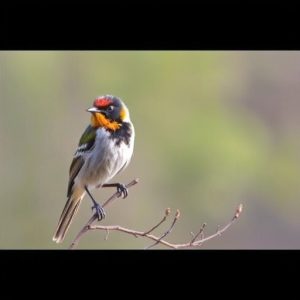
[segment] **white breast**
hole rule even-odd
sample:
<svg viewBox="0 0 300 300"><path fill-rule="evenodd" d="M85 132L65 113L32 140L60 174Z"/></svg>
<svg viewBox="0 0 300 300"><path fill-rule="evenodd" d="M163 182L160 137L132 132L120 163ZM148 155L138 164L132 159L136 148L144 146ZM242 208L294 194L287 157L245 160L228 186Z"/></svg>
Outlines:
<svg viewBox="0 0 300 300"><path fill-rule="evenodd" d="M86 185L91 189L98 185L104 184L114 177L118 172L122 171L126 168L130 161L133 153L134 143L134 136L135 138L134 128L132 128L132 134L129 146L122 142L117 146L114 140L110 138L110 133L103 128L97 129L97 136L93 150L86 156L85 163L77 177L81 185Z"/></svg>

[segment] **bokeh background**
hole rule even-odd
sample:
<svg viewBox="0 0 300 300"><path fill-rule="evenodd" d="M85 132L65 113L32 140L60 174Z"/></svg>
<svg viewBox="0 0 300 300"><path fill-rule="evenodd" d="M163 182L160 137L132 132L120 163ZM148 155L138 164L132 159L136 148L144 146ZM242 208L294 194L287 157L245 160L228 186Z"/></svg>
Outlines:
<svg viewBox="0 0 300 300"><path fill-rule="evenodd" d="M119 225L140 230L147 230L162 218L165 208L171 207L173 215L178 207L182 215L168 240L181 243L189 240L192 232L197 232L203 221L207 223L206 235L214 233L218 225L222 226L229 221L239 203L244 204L244 210L239 220L223 235L203 245L201 249L292 249L300 246L300 52L242 51L1 51L0 56L0 198L0 249L63 249L68 247L73 238L91 215L90 200L85 198L63 244L59 245L52 242L52 237L65 202L69 167L80 136L91 118L85 110L97 95L111 94L121 97L128 105L136 130L135 151L130 166L113 181L128 182L137 176L141 182L131 189L127 200L118 200L106 209L107 217L103 224ZM107 242L103 231L88 233L80 242L79 249L142 249L151 242L112 231ZM102 202L115 190L94 190L95 198ZM168 227L167 223L155 233L160 234Z"/></svg>

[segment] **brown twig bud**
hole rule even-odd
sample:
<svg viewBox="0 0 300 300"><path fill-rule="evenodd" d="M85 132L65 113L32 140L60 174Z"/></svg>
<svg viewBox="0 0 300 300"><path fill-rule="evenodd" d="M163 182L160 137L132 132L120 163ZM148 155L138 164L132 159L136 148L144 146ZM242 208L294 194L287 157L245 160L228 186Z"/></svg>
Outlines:
<svg viewBox="0 0 300 300"><path fill-rule="evenodd" d="M166 208L165 212L165 216L168 216L170 214L171 210L170 208Z"/></svg>
<svg viewBox="0 0 300 300"><path fill-rule="evenodd" d="M241 205L240 203L239 205L234 216L234 219L237 219L240 215L242 211L243 207L242 203Z"/></svg>

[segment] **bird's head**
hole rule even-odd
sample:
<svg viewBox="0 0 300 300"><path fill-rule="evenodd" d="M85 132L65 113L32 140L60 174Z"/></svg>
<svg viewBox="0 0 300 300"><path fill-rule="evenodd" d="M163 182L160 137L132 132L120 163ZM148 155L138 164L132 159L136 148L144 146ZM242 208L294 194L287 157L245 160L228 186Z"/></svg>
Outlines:
<svg viewBox="0 0 300 300"><path fill-rule="evenodd" d="M101 96L96 98L93 103L93 106L86 110L92 114L91 119L91 125L94 127L104 127L113 131L115 131L121 127L123 122L129 122L130 120L129 116L129 112L126 106L120 98L110 95Z"/></svg>

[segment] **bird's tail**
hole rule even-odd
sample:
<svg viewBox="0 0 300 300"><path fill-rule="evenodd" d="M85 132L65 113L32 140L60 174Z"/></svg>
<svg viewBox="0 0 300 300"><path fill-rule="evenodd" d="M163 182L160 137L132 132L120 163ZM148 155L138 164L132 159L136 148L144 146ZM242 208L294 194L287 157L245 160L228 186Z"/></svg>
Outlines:
<svg viewBox="0 0 300 300"><path fill-rule="evenodd" d="M62 213L59 220L56 231L53 237L53 241L57 243L59 243L63 242L66 233L70 225L73 218L74 217L85 194L86 193L82 190L78 191L75 191L68 199L66 203Z"/></svg>

